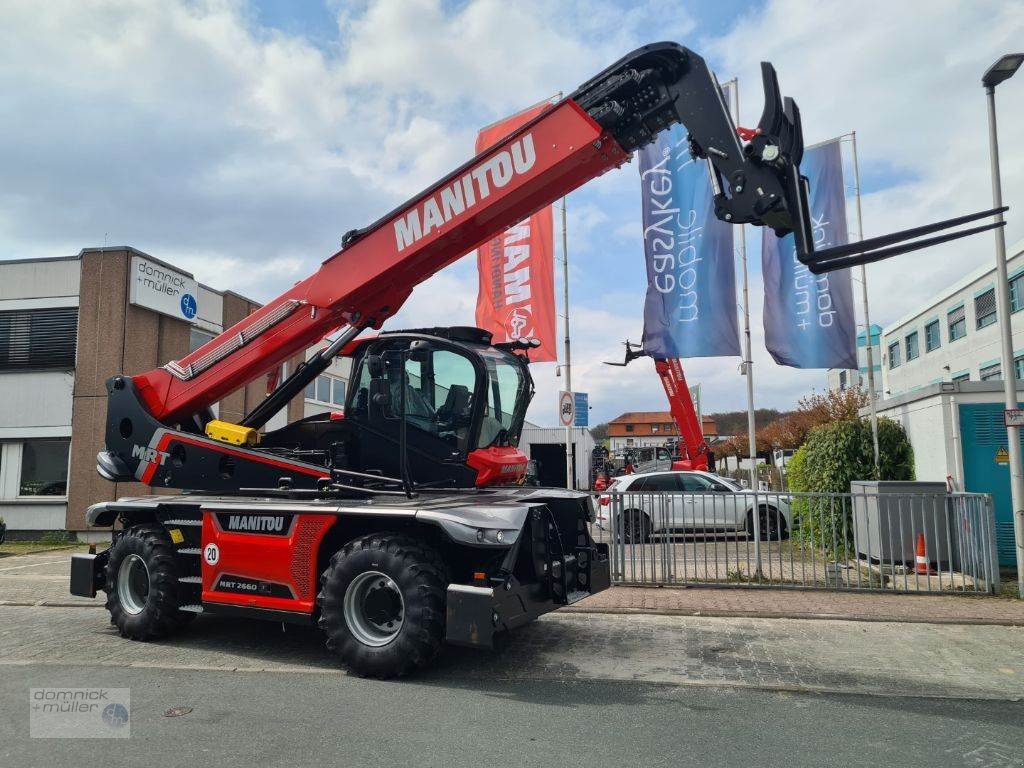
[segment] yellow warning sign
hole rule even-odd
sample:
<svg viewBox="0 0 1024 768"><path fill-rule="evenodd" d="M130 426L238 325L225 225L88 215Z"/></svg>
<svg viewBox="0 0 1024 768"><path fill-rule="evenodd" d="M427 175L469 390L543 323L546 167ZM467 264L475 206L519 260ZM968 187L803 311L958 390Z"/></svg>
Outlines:
<svg viewBox="0 0 1024 768"><path fill-rule="evenodd" d="M995 463L1002 465L1008 465L1009 461L1009 455L1007 449L1001 446L997 451L995 455Z"/></svg>

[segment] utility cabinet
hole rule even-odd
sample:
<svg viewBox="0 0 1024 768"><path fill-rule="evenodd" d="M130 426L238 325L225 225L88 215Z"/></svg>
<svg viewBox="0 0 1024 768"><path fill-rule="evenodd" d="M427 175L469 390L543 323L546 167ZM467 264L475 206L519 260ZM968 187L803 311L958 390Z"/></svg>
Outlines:
<svg viewBox="0 0 1024 768"><path fill-rule="evenodd" d="M945 483L930 481L852 481L851 485L854 541L857 552L863 558L882 562L914 564L918 533L924 533L928 560L944 567L950 566L950 558L957 559L950 540L947 487Z"/></svg>

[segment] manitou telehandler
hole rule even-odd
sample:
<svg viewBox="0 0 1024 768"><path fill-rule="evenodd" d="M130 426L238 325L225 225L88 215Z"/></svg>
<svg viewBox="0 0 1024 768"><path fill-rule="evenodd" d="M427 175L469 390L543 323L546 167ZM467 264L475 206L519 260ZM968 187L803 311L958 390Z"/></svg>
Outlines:
<svg viewBox="0 0 1024 768"><path fill-rule="evenodd" d="M679 437L674 443L674 449L669 452L670 458L664 462L654 461L655 466L650 467L634 462L633 471L640 472L666 469L714 471L714 455L704 437L702 423L694 405L680 360L653 357L640 346L634 346L627 339L624 363L606 362L607 365L624 367L637 358L651 356L668 401L671 415L679 431Z"/></svg>
<svg viewBox="0 0 1024 768"><path fill-rule="evenodd" d="M767 103L758 135L741 145L716 80L700 56L674 43L659 43L633 52L499 142L370 226L346 233L341 248L313 274L186 357L152 371L110 378L104 451L97 456L97 470L106 479L187 491L183 494L122 499L88 508L88 524L113 530L109 550L73 556L70 591L81 596L105 590L111 619L123 636L140 640L163 637L202 612L319 625L344 665L360 675L398 676L430 663L444 642L486 647L501 633L610 586L607 550L588 535L592 509L587 493L518 486L528 461L516 445L533 388L526 362L531 343L492 344L490 334L473 328L423 329L356 338L396 313L416 285L492 237L594 177L621 165L666 127L681 121L690 132L692 152L711 166L718 218L796 232L799 257L816 269L873 259L879 246L906 239L906 235L815 253L809 233L806 186L798 171L804 142L794 102L782 101L772 67L763 64ZM353 358L352 381L343 413L309 418L262 434L266 422L339 354ZM213 418L210 405L327 336L334 341L290 374L265 401L234 425ZM911 235L950 227L947 222Z"/></svg>

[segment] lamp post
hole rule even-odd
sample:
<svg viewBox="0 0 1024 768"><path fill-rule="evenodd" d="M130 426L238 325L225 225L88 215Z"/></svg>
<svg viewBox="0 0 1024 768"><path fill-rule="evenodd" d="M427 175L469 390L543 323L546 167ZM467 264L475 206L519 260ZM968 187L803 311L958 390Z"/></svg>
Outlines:
<svg viewBox="0 0 1024 768"><path fill-rule="evenodd" d="M994 231L996 251L997 281L997 309L1000 328L1005 404L1007 410L1017 410L1016 378L1014 364L1009 289L1004 227L997 227ZM982 81L987 97L993 208L1003 207L1000 175L995 106L995 87L1013 76L1024 61L1024 53L1005 54L984 73ZM1024 599L1024 470L1022 464L1019 426L1007 426L1007 432L1018 585L1018 594ZM997 223L1003 220L1003 214L999 211L995 215Z"/></svg>

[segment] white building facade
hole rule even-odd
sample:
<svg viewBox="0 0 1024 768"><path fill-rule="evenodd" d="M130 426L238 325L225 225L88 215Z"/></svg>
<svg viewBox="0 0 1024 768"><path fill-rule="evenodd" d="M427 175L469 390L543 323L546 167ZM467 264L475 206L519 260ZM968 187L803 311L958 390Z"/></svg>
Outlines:
<svg viewBox="0 0 1024 768"><path fill-rule="evenodd" d="M995 297L995 265L970 274L910 314L887 326L882 333L883 397L897 397L940 382L991 381L1002 379L1000 336ZM1008 263L1011 297L1011 321L1016 377L1024 379L1024 240L1011 249Z"/></svg>
<svg viewBox="0 0 1024 768"><path fill-rule="evenodd" d="M857 340L857 349L858 369L827 369L827 386L830 391L842 391L853 388L861 388L866 392L868 388L868 342L867 333L863 330L858 333ZM883 387L881 343L882 328L874 323L871 327L871 357L876 397L882 397Z"/></svg>

